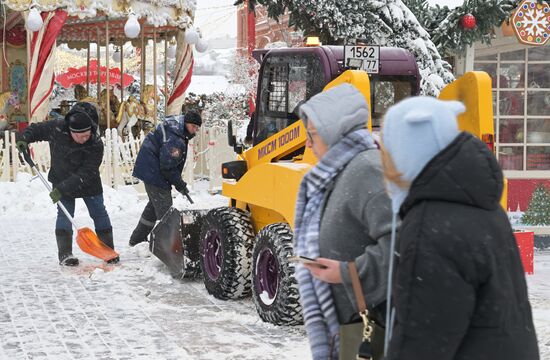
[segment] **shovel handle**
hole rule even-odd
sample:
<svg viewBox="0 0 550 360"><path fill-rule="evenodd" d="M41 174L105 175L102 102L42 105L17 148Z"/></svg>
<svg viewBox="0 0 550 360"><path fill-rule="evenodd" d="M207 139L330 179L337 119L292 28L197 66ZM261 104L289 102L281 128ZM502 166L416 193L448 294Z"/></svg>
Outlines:
<svg viewBox="0 0 550 360"><path fill-rule="evenodd" d="M51 186L38 169L36 165L32 159L28 151L24 151L23 156L26 162L30 165L32 169L37 175L49 192L53 191ZM59 200L56 205L61 209L77 231L79 228L75 221L66 208Z"/></svg>
<svg viewBox="0 0 550 360"><path fill-rule="evenodd" d="M195 204L194 203L192 199L188 193L185 193L185 195L188 200L191 204Z"/></svg>
<svg viewBox="0 0 550 360"><path fill-rule="evenodd" d="M30 168L36 167L36 166L34 162L31 157L29 152L28 149L27 150L22 152L23 157L26 162L32 167Z"/></svg>

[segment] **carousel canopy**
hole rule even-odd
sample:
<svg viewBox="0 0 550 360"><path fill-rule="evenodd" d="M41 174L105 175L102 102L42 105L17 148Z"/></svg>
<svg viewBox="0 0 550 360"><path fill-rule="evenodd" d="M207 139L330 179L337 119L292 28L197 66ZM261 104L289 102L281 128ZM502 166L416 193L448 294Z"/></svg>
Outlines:
<svg viewBox="0 0 550 360"><path fill-rule="evenodd" d="M57 40L68 43L95 42L103 42L106 36L106 23L109 22L109 37L113 42L125 40L124 27L128 15L132 12L139 18L143 33L146 38L152 38L154 32L161 37L175 35L178 29L184 30L192 26L196 4L196 0L4 0L5 5L16 11L27 11L34 5L39 11L51 11L59 9L65 10L69 15Z"/></svg>

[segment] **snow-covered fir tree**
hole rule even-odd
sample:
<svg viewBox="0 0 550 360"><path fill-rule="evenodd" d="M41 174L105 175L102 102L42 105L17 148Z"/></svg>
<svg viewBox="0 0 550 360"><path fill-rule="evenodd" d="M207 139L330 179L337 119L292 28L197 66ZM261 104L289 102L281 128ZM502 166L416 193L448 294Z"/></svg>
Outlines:
<svg viewBox="0 0 550 360"><path fill-rule="evenodd" d="M230 81L234 84L238 84L244 88L244 94L249 94L253 102L256 96L258 78L260 65L259 62L249 55L238 52L236 52L232 62L233 66L230 75Z"/></svg>
<svg viewBox="0 0 550 360"><path fill-rule="evenodd" d="M415 16L401 0L256 0L254 3L266 6L270 17L277 18L287 10L290 12L289 25L303 30L306 35L318 35L324 44L352 44L357 38L370 44L399 47L410 50L417 60L422 78L421 83L422 94L437 96L442 88L454 79L450 65L442 59L428 32L423 28Z"/></svg>
<svg viewBox="0 0 550 360"><path fill-rule="evenodd" d="M527 209L525 213L522 218L522 223L526 225L550 225L550 191L543 185L545 184L539 183L533 193Z"/></svg>

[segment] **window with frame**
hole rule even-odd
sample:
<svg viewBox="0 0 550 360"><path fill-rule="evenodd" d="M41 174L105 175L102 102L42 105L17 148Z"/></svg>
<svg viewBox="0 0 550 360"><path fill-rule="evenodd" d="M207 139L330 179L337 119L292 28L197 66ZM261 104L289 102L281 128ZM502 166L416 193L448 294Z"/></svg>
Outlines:
<svg viewBox="0 0 550 360"><path fill-rule="evenodd" d="M482 56L476 56L474 63L474 70L486 71L492 79L496 155L503 170L512 171L525 171L550 170L550 74L547 69L550 65L550 46L545 46L509 51L503 51Z"/></svg>
<svg viewBox="0 0 550 360"><path fill-rule="evenodd" d="M255 131L255 144L268 138L299 119L298 108L301 103L323 90L325 81L323 68L317 54L292 54L272 55L266 59L263 72L257 120Z"/></svg>

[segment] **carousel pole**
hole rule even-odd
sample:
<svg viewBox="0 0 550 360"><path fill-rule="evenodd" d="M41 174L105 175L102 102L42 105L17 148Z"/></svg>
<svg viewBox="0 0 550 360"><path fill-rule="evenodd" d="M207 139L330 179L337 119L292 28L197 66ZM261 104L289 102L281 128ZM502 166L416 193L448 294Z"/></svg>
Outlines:
<svg viewBox="0 0 550 360"><path fill-rule="evenodd" d="M166 115L168 99L169 94L168 93L168 70L167 61L168 41L168 33L166 33L164 44L164 96L164 112L166 117Z"/></svg>
<svg viewBox="0 0 550 360"><path fill-rule="evenodd" d="M31 41L31 37L27 35L26 40L26 52L27 66L26 73L28 81L30 83L32 83L31 76L31 61L32 59L31 54L31 50L30 52L32 42ZM31 125L31 109L32 105L31 96L31 87L28 83L26 91L27 95L27 107L26 111L27 119L27 125ZM21 131L18 124L18 131ZM0 136L1 138L1 133ZM9 170L8 173L9 175Z"/></svg>
<svg viewBox="0 0 550 360"><path fill-rule="evenodd" d="M121 96L120 101L123 102L124 100L124 88L123 84L124 66L124 50L123 48L124 44L124 40L122 39L121 38L120 53L121 58L120 63L120 74L121 72L120 86Z"/></svg>
<svg viewBox="0 0 550 360"><path fill-rule="evenodd" d="M88 96L90 91L89 87L90 83L90 64L91 44L90 42L91 38L90 33L88 30L87 34L88 36L87 57L86 76L86 86L87 96Z"/></svg>
<svg viewBox="0 0 550 360"><path fill-rule="evenodd" d="M109 22L107 17L105 27L106 31L105 32L106 50L105 54L106 60L106 91L107 89L106 98L106 109L107 125L107 129L110 129L110 117L111 113L110 106L110 67L109 69L110 64L109 53Z"/></svg>
<svg viewBox="0 0 550 360"><path fill-rule="evenodd" d="M97 47L97 94L98 104L101 104L100 100L101 84L100 80L101 76L101 72L100 68L101 63L100 58L101 55L100 50L100 30L98 26L97 29L97 37L96 41Z"/></svg>
<svg viewBox="0 0 550 360"><path fill-rule="evenodd" d="M141 61L140 78L141 76L140 85L140 96L142 102L143 100L143 92L146 81L146 53L145 32L145 26L144 26L141 32Z"/></svg>
<svg viewBox="0 0 550 360"><path fill-rule="evenodd" d="M157 120L157 107L158 103L157 98L157 44L156 31L156 27L153 27L153 83L154 91L153 95L154 103L154 112L153 110L154 122L156 126Z"/></svg>

